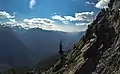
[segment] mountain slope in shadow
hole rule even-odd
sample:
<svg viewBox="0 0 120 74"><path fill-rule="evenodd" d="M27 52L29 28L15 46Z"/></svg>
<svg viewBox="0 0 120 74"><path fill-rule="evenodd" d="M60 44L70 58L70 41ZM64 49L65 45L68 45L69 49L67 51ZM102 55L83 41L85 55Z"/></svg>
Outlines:
<svg viewBox="0 0 120 74"><path fill-rule="evenodd" d="M37 28L33 29L26 30L21 27L11 27L13 28L1 26L0 29L0 59L0 68L2 69L4 65L5 68L7 64L8 66L8 68L14 67L12 68L21 67L29 67L34 66L45 59L46 60L54 55L58 54L58 52L57 52L59 48L59 43L62 39L64 42L64 50L69 50L69 48L71 48L75 42L77 42L80 36L81 37L84 33L85 32L75 33L69 33L54 31L47 31L40 29ZM47 52L47 56L46 54Z"/></svg>
<svg viewBox="0 0 120 74"><path fill-rule="evenodd" d="M7 64L13 67L18 67L29 66L31 62L31 60L29 56L28 55L28 48L18 39L14 33L14 32L11 28L5 27L0 27L0 56L1 60L0 58L0 64Z"/></svg>

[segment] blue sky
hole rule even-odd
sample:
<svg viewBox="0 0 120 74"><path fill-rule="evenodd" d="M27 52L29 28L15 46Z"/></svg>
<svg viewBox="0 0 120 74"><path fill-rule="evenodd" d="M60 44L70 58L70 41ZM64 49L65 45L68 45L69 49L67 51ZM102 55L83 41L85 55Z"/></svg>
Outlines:
<svg viewBox="0 0 120 74"><path fill-rule="evenodd" d="M85 21L90 21L91 23L92 16L97 14L98 13L100 9L99 8L100 4L99 3L97 9L95 6L98 1L94 2L90 2L86 0L0 0L0 11L3 12L3 11L7 13L11 16L15 16L15 18L6 18L10 21L13 21L19 23L16 21L21 21L26 22L23 20L27 19L27 24L32 21L32 22L37 20L37 22L39 17L40 19L38 20L45 19L43 20L55 21L54 25L55 24L58 24L64 26L62 25L69 26L73 25L72 26L81 22L83 22L80 24L88 23ZM71 24L71 25L64 25L66 24ZM77 19L78 16L80 20ZM3 13L0 14L1 16ZM102 2L101 2L102 4L104 3ZM56 16L58 17L53 17ZM102 1L104 0L100 0Z"/></svg>
<svg viewBox="0 0 120 74"><path fill-rule="evenodd" d="M77 12L88 11L98 11L91 5L87 5L85 4L86 0L36 0L36 3L33 7L33 9L29 8L29 4L30 0L0 0L0 9L11 13L17 12L20 16L21 17L31 17L29 18L34 17L48 17L52 15L54 13L56 13L62 15L75 15L73 14Z"/></svg>

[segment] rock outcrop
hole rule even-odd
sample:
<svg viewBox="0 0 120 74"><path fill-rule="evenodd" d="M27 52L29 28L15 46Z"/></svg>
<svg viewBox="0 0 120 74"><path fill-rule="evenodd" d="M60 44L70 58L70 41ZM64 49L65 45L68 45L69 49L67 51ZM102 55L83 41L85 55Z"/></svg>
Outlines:
<svg viewBox="0 0 120 74"><path fill-rule="evenodd" d="M49 70L44 73L47 74L120 74L120 8L120 0L111 0L108 6L109 6L109 8L105 10L106 9L101 10L101 11L93 22L86 31L86 33L80 40L73 49L69 53L68 52L66 57L65 55L66 60L65 60L64 64L61 64L59 60L55 65L53 65L55 66L49 69Z"/></svg>
<svg viewBox="0 0 120 74"><path fill-rule="evenodd" d="M68 53L67 54L66 59L64 63L65 64L61 64L59 60L55 65L53 65L55 66L49 69L49 70L44 73L47 74L120 74L120 8L120 1L118 0L111 0L108 6L109 6L109 8L105 10L104 9L102 10L101 11L93 22L89 27L86 32L85 36L83 36L73 49Z"/></svg>

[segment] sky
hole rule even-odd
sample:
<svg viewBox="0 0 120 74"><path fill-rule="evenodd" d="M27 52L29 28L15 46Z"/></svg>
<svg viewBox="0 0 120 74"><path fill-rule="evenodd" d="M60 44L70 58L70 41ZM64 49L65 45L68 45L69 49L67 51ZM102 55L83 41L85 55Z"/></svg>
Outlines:
<svg viewBox="0 0 120 74"><path fill-rule="evenodd" d="M6 24L11 27L16 26L20 26L26 29L33 28L41 28L47 30L52 30L68 32L76 32L85 31L87 29L87 25L91 23L96 15L97 15L100 10L100 9L107 8L108 8L108 4L109 0L74 0L0 0L0 22Z"/></svg>

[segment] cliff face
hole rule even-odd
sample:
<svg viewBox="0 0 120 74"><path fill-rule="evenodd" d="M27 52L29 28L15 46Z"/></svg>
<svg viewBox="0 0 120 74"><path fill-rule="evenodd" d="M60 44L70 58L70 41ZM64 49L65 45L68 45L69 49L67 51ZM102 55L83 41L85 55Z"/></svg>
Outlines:
<svg viewBox="0 0 120 74"><path fill-rule="evenodd" d="M54 66L54 67L47 71L46 74L48 73L49 74L120 74L120 8L120 0L111 0L109 4L109 9L103 10L101 10L101 11L93 22L88 28L85 35L81 39L71 51L65 56L64 62L62 65L59 60Z"/></svg>

